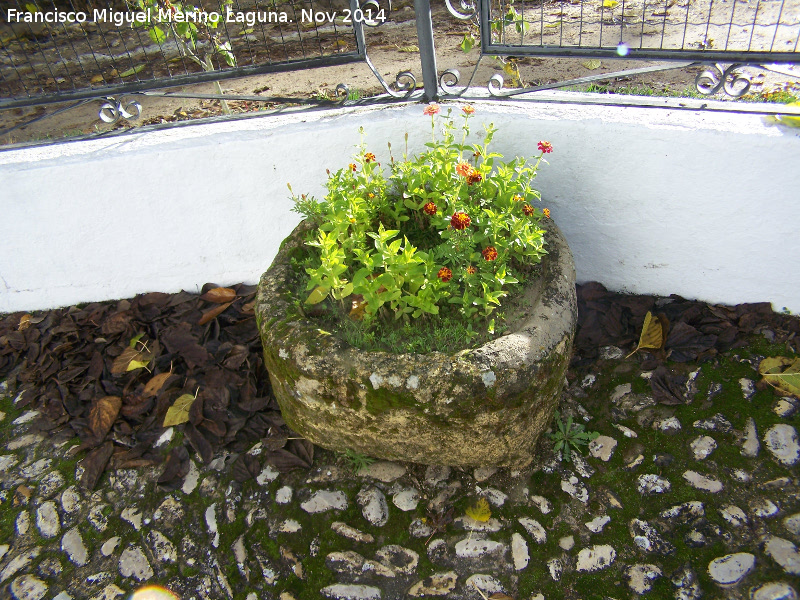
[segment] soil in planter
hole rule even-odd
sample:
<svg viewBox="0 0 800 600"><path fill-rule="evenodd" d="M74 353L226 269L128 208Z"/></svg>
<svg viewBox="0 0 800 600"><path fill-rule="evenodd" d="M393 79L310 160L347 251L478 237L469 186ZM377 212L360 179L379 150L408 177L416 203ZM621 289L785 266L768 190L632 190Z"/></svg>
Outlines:
<svg viewBox="0 0 800 600"><path fill-rule="evenodd" d="M328 298L318 304L311 306L298 302L298 309L301 314L318 322L320 328L330 332L354 347L366 351L383 351L395 353L425 353L433 351L449 353L478 347L509 332L508 323L516 322L529 314L531 306L524 296L526 282L539 276L540 264L527 265L514 262L512 266L514 274L520 283L510 287L500 306L488 316L477 315L467 318L460 314L457 307L450 305L441 306L439 315L424 315L416 319L408 317L398 319L386 308L370 323L354 319L348 315L354 303L352 296L340 302ZM296 277L291 291L294 297L303 298L308 295L307 285L309 278L305 268L318 266L318 259L305 247L295 253L292 260Z"/></svg>

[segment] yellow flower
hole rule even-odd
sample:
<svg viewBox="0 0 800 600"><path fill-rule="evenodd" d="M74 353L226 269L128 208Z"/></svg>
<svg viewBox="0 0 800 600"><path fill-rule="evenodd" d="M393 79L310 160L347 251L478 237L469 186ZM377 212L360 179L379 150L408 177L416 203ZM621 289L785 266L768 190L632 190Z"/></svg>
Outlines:
<svg viewBox="0 0 800 600"><path fill-rule="evenodd" d="M546 218L550 218L550 212L549 208L544 208L543 211L543 213Z"/></svg>

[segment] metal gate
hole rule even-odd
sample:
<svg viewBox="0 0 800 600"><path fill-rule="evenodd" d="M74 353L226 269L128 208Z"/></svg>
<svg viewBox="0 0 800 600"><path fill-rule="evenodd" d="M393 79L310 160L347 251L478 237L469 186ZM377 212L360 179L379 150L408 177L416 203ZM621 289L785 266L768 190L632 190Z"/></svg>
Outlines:
<svg viewBox="0 0 800 600"><path fill-rule="evenodd" d="M474 22L478 26L481 56L518 57L579 57L593 59L628 59L674 61L673 66L655 66L583 78L532 88L502 91L503 77L497 74L489 84L489 92L496 96L505 96L646 72L701 65L709 68L696 79L697 90L704 94L712 94L722 89L731 96L741 96L749 90L749 81L738 71L742 65L758 65L761 69L774 70L794 79L798 73L782 68L780 64L800 63L800 0L475 0L462 0L457 6L446 0L449 11L458 19ZM455 95L459 73L444 73L440 82L445 91Z"/></svg>
<svg viewBox="0 0 800 600"><path fill-rule="evenodd" d="M366 63L386 93L368 102L445 97L466 97L482 58L490 55L513 67L513 57L570 57L657 60L669 63L591 76L539 86L506 88L502 73L490 77L488 94L499 98L647 72L700 65L708 68L696 78L697 90L706 95L722 90L733 96L742 96L751 86L738 67L755 64L798 79L798 74L785 65L800 62L800 0L473 0L444 0L452 16L472 23L481 55L466 85L457 71L437 72L430 0L413 0L423 86L419 91L414 73L403 71L389 84L366 54L365 27L379 26L392 7L389 0L195 0L197 7L168 0L114 0L97 7L89 0L0 0L0 111L53 103L70 103L58 112L100 100L100 118L107 123L138 118L142 108L135 96L162 95L191 98L301 104L350 104L346 85L337 85L335 98L283 98L260 95L224 95L218 81L231 78L361 62ZM164 88L215 81L216 93L201 94ZM5 133L55 113L50 113L0 131ZM146 13L139 23L134 15Z"/></svg>

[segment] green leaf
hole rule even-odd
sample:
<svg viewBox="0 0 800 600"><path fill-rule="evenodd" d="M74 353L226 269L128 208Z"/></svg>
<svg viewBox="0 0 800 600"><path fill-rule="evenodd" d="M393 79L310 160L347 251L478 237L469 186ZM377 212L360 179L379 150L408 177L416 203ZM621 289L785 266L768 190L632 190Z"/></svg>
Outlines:
<svg viewBox="0 0 800 600"><path fill-rule="evenodd" d="M26 3L25 6L26 11L31 13L35 13L40 12L38 7L35 4L31 3Z"/></svg>
<svg viewBox="0 0 800 600"><path fill-rule="evenodd" d="M144 332L142 332L133 337L129 342L129 347L131 348L135 348L140 339L145 335Z"/></svg>
<svg viewBox="0 0 800 600"><path fill-rule="evenodd" d="M784 357L771 357L763 359L759 365L759 372L762 376L764 381L779 391L800 398L800 358L791 359Z"/></svg>
<svg viewBox="0 0 800 600"><path fill-rule="evenodd" d="M190 409L196 398L196 395L184 394L179 397L167 411L161 427L168 427L188 422Z"/></svg>
<svg viewBox="0 0 800 600"><path fill-rule="evenodd" d="M468 53L474 47L475 43L475 38L471 34L467 33L462 40L460 46L464 53Z"/></svg>
<svg viewBox="0 0 800 600"><path fill-rule="evenodd" d="M327 297L328 293L328 289L323 286L317 286L311 293L308 297L305 302L307 304L313 305L317 304L321 302Z"/></svg>
<svg viewBox="0 0 800 600"><path fill-rule="evenodd" d="M153 42L160 44L166 40L166 33L162 29L157 26L152 26L148 32Z"/></svg>
<svg viewBox="0 0 800 600"><path fill-rule="evenodd" d="M127 366L126 371L130 371L142 368L144 368L148 365L150 361L148 359L147 361L131 360Z"/></svg>
<svg viewBox="0 0 800 600"><path fill-rule="evenodd" d="M131 69L125 71L119 75L119 77L124 78L128 77L137 73L138 73L144 69L146 65L145 64L141 64Z"/></svg>

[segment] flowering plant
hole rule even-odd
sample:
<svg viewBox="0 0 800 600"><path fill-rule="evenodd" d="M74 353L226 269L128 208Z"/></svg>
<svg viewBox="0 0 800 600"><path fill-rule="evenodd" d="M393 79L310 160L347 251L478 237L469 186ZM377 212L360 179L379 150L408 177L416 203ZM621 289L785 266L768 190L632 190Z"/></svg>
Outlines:
<svg viewBox="0 0 800 600"><path fill-rule="evenodd" d="M546 251L540 219L549 217L549 210L536 207L541 195L531 185L545 154L553 150L549 142L539 142L539 155L532 164L520 157L507 161L488 147L496 131L493 125L484 126L483 143L468 143L473 106L462 107L461 140L456 140L457 126L450 112L440 116L440 106L430 103L423 112L431 118L431 139L425 152L411 159L405 151L402 160L395 160L389 144L390 170L388 178L374 154L362 144L349 166L329 175L326 198L320 202L309 197L292 195L296 210L315 223L305 244L312 249L312 256L305 264L308 276L306 305L315 305L330 297L349 310L350 317L370 323L375 317L413 319L453 311L467 317L491 314L528 266L539 262ZM443 132L437 140L437 120Z"/></svg>

